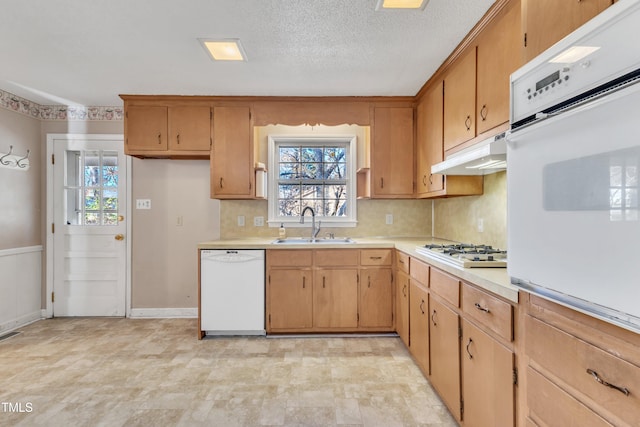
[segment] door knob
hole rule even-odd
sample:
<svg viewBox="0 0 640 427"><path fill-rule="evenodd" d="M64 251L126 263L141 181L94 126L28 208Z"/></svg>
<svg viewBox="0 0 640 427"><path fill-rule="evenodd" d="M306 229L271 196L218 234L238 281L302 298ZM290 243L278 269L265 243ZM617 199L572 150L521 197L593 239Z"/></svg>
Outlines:
<svg viewBox="0 0 640 427"><path fill-rule="evenodd" d="M122 215L118 215L118 221L120 222L124 221L124 216Z"/></svg>
<svg viewBox="0 0 640 427"><path fill-rule="evenodd" d="M122 234L118 234L115 236L115 240L121 241L124 240L124 235Z"/></svg>

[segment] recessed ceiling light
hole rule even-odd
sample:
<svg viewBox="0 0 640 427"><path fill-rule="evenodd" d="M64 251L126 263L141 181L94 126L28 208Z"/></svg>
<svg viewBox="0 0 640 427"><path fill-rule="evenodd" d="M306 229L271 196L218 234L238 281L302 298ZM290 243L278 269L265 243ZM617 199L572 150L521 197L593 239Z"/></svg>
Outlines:
<svg viewBox="0 0 640 427"><path fill-rule="evenodd" d="M423 10L426 6L429 0L378 0L376 10L395 9L418 9Z"/></svg>
<svg viewBox="0 0 640 427"><path fill-rule="evenodd" d="M198 39L205 50L206 50L213 60L230 61L246 61L246 54L245 54L239 39Z"/></svg>

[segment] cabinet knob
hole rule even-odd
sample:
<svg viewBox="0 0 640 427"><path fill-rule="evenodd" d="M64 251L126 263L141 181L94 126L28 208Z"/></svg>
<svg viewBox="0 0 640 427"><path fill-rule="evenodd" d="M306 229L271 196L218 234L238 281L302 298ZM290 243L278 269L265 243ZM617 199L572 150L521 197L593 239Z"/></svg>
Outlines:
<svg viewBox="0 0 640 427"><path fill-rule="evenodd" d="M471 118L472 117L468 115L466 118L464 124L465 122L466 130L468 131L470 130L472 122Z"/></svg>
<svg viewBox="0 0 640 427"><path fill-rule="evenodd" d="M473 343L472 338L469 338L468 342L466 346L466 351L469 357L469 359L473 359L473 355L470 353L469 346Z"/></svg>
<svg viewBox="0 0 640 427"><path fill-rule="evenodd" d="M118 234L116 235L115 235L114 239L120 241L124 240L124 235L122 234Z"/></svg>
<svg viewBox="0 0 640 427"><path fill-rule="evenodd" d="M482 121L486 121L487 116L488 112L486 105L483 105L480 111L480 115L482 119Z"/></svg>
<svg viewBox="0 0 640 427"><path fill-rule="evenodd" d="M158 144L159 144L163 143L161 141L161 133L158 133Z"/></svg>
<svg viewBox="0 0 640 427"><path fill-rule="evenodd" d="M179 132L176 136L178 146L180 143L180 136Z"/></svg>
<svg viewBox="0 0 640 427"><path fill-rule="evenodd" d="M435 309L434 309L431 316L431 319L434 326L437 326L436 320L435 318L436 314L437 314Z"/></svg>

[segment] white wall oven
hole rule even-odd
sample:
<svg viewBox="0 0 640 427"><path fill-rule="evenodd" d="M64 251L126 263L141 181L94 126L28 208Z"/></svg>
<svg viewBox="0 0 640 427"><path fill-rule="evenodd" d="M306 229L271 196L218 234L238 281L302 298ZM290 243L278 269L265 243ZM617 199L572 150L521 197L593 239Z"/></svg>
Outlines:
<svg viewBox="0 0 640 427"><path fill-rule="evenodd" d="M508 240L508 272L513 283L528 291L636 332L640 332L640 218L638 203L640 158L640 44L637 36L640 25L640 0L621 0L513 74L511 78L511 130L507 136Z"/></svg>

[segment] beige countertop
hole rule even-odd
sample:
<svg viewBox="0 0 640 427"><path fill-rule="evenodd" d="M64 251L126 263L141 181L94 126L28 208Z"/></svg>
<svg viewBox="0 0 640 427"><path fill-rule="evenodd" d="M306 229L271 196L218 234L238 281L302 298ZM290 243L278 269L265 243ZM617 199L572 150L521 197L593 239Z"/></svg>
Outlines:
<svg viewBox="0 0 640 427"><path fill-rule="evenodd" d="M518 303L518 289L510 283L510 279L505 268L463 268L417 252L416 247L431 243L442 243L447 241L430 237L396 237L361 237L353 238L355 243L346 244L334 243L296 243L290 244L284 243L272 244L277 238L250 238L206 241L199 244L197 249L268 249L272 250L285 249L322 249L355 248L359 249L366 248L394 248L458 277L464 281L468 282L502 297L514 303Z"/></svg>

